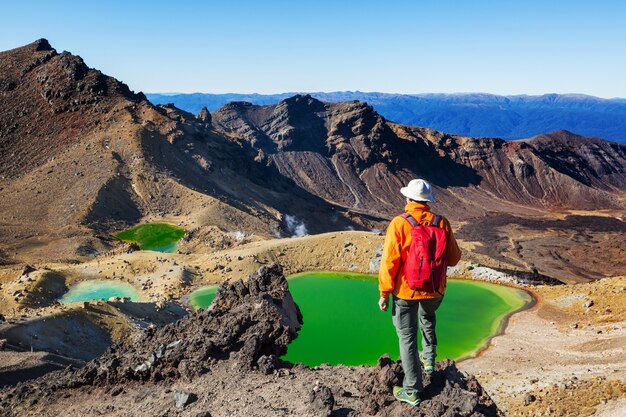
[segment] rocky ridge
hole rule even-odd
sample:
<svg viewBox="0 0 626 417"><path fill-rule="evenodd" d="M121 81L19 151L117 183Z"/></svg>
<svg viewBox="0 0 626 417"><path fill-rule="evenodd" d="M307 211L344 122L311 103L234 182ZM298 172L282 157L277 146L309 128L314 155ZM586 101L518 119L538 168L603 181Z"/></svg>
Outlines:
<svg viewBox="0 0 626 417"><path fill-rule="evenodd" d="M565 131L541 135L531 139L510 142L493 138L473 138L451 135L424 128L401 125L388 121L363 102L324 103L308 95L297 95L270 106L258 106L243 102L231 103L213 112L213 124L220 130L243 137L265 158L275 165L281 173L312 193L330 201L356 209L381 211L388 216L393 215L401 203L396 189L412 177L424 177L438 186L439 205L456 218L466 218L485 211L483 207L504 202L541 207L623 208L618 196L626 189L626 146L594 138L587 138ZM458 210L459 202L464 208L463 212Z"/></svg>

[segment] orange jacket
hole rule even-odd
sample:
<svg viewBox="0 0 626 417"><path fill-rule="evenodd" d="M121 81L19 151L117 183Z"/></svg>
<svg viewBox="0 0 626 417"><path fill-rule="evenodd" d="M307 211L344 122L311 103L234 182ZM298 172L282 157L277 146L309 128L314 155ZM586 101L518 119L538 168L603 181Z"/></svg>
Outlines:
<svg viewBox="0 0 626 417"><path fill-rule="evenodd" d="M415 299L436 298L441 296L437 293L414 291L409 288L404 277L403 264L407 257L412 238L411 233L411 226L409 222L400 216L396 216L387 228L379 275L379 289L381 297L387 298L391 292L397 297L406 300ZM446 250L448 266L455 266L461 258L461 252L454 237L449 221L443 217L443 228L446 232L448 241ZM405 210L419 223L434 221L435 214L430 212L430 208L426 203L411 202L405 206ZM446 288L446 280L444 279L439 290L443 294Z"/></svg>

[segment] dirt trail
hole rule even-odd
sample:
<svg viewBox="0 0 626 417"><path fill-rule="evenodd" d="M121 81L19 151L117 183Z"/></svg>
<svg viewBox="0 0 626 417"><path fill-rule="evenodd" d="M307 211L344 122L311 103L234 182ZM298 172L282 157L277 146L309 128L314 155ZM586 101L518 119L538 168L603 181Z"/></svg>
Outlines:
<svg viewBox="0 0 626 417"><path fill-rule="evenodd" d="M498 404L511 415L527 416L540 415L601 415L603 407L607 409L607 416L613 415L611 409L617 407L626 415L624 400L626 396L626 321L626 278L619 277L586 284L536 288L540 300L536 308L513 315L504 334L493 339L490 348L479 357L464 361L458 365L464 371L475 374ZM590 308L583 306L592 301Z"/></svg>

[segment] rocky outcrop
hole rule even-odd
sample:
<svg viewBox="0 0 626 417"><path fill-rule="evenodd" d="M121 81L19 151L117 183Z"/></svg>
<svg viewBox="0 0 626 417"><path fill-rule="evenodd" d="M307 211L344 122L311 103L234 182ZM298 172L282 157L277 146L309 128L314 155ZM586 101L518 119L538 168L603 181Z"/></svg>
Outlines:
<svg viewBox="0 0 626 417"><path fill-rule="evenodd" d="M499 412L497 406L473 376L469 376L459 371L454 362L449 360L445 360L436 364L436 369L430 374L424 374L424 390L421 396L422 401L418 407L409 408L395 400L392 395L392 386L400 386L403 378L401 363L392 361L389 357L384 356L379 359L378 364L362 377L360 384L362 388L361 412L366 415L438 417L442 416L459 417L498 416Z"/></svg>
<svg viewBox="0 0 626 417"><path fill-rule="evenodd" d="M212 119L212 117L210 113L206 107L203 107L199 113L196 116L197 119L207 125L211 125Z"/></svg>
<svg viewBox="0 0 626 417"><path fill-rule="evenodd" d="M287 346L296 336L302 322L302 317L288 290L287 282L278 266L263 267L246 281L227 282L221 285L210 308L191 315L161 329L148 331L138 344L140 348L113 348L99 359L89 364L74 377L82 383L119 383L128 380L148 380L157 381L167 378L192 378L205 370L213 361L230 359L235 362L239 368L245 371L258 368L258 362L268 363L285 354Z"/></svg>
<svg viewBox="0 0 626 417"><path fill-rule="evenodd" d="M133 93L127 85L88 67L80 57L67 52L57 53L44 38L23 47L0 53L0 86L0 99L11 104L0 108L0 174L10 176L22 175L25 169L39 165L69 144L73 144L83 136L97 128L91 117L85 118L81 114L101 115L111 110L119 99L135 102L145 101L145 95Z"/></svg>

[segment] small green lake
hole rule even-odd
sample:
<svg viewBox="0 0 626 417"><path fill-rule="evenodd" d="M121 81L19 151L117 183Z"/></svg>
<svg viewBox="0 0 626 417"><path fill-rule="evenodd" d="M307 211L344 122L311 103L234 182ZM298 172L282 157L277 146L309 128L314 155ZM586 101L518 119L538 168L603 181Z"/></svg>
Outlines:
<svg viewBox="0 0 626 417"><path fill-rule="evenodd" d="M142 250L147 250L171 253L176 252L179 240L185 235L186 231L183 229L169 224L161 223L149 223L134 227L118 233L114 236L125 242L132 242L138 244Z"/></svg>
<svg viewBox="0 0 626 417"><path fill-rule="evenodd" d="M209 285L200 288L196 290L189 294L189 304L196 310L208 307L211 303L216 293L217 285Z"/></svg>
<svg viewBox="0 0 626 417"><path fill-rule="evenodd" d="M297 338L290 345L284 359L293 362L301 362L313 367L322 363L353 365L367 364L372 366L382 354L389 353L393 359L399 356L397 337L391 319L391 308L385 313L378 309L378 284L376 276L360 274L325 272L311 272L288 277L290 290L304 317L304 324ZM490 337L496 334L506 316L532 301L528 292L512 288L480 282L460 280L449 280L445 298L437 313L438 359L445 357L457 359L473 355L486 345ZM203 308L209 305L215 294L216 286L199 288L189 295L189 302L195 308Z"/></svg>
<svg viewBox="0 0 626 417"><path fill-rule="evenodd" d="M141 299L139 292L131 285L125 282L112 280L87 280L73 285L69 290L59 301L63 304L85 301L96 300L107 300L112 297L127 297L132 300L137 301Z"/></svg>

